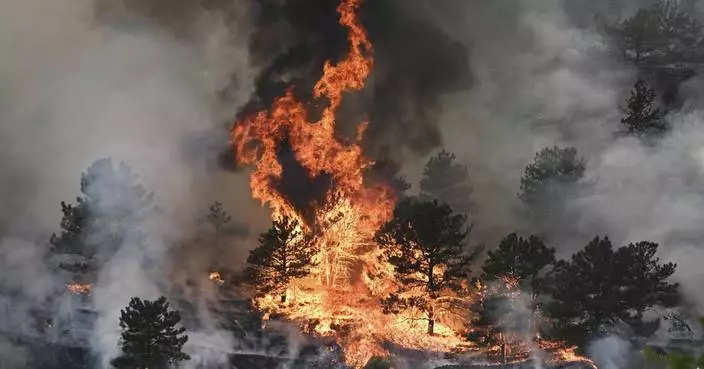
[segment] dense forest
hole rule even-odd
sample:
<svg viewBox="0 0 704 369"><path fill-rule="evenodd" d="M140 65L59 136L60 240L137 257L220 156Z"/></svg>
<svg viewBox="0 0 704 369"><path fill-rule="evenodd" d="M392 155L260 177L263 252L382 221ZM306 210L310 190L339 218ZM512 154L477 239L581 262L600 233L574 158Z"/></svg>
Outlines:
<svg viewBox="0 0 704 369"><path fill-rule="evenodd" d="M239 2L183 1L176 5L102 1L93 3L95 22L156 35L158 42L91 38L90 45L116 41L118 51L67 62L86 68L120 58L122 47L136 41L139 51L157 60L154 70L90 83L70 79L66 83L87 96L103 94L104 86L152 81L144 95L112 94L95 109L81 99L64 117L62 89L43 88L35 125L47 114L67 120L104 119L110 124L133 120L100 140L90 124L25 145L25 134L1 126L8 153L0 166L5 167L7 208L1 215L3 271L0 275L0 368L429 368L701 368L704 362L701 232L703 162L700 135L703 131L704 5L686 0L563 2L519 6L509 0L460 6L447 0L415 7L385 0L285 1ZM19 170L36 160L12 158L26 146L47 146L41 157L58 184L69 171L55 162L88 163L68 192L79 196L45 204L37 173ZM199 31L222 21L227 45L245 28L247 58L232 52L217 60L192 61L184 44L217 45L217 33ZM202 84L184 70L213 78L210 69L231 58L253 63L250 89L233 69ZM18 121L25 106L5 97L0 72L0 120ZM148 125L150 121L215 120L216 128L206 130ZM565 52L539 63L541 37L568 45ZM540 22L559 7L560 22L574 28L563 34ZM449 35L478 32L473 49ZM489 55L503 48L520 50L494 64ZM186 28L193 6L209 16ZM108 149L122 139L126 129L125 156ZM162 43L170 45L166 55L148 53ZM515 31L530 22L534 39ZM530 81L554 69L546 84ZM44 142L71 136L56 149ZM459 11L479 14L458 20L450 16ZM462 124L450 113L469 109ZM101 149L77 149L83 139ZM588 34L595 47L580 50ZM204 105L187 105L191 99L206 99ZM136 62L114 70L143 68ZM580 67L579 78L563 72ZM211 92L190 90L191 82Z"/></svg>

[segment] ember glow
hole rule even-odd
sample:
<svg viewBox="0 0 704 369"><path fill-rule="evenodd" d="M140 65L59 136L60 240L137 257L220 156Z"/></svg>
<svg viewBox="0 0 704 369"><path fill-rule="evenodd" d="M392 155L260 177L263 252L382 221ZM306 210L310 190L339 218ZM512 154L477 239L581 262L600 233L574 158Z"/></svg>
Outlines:
<svg viewBox="0 0 704 369"><path fill-rule="evenodd" d="M91 284L79 284L75 283L73 284L68 284L66 285L66 289L70 292L74 294L81 295L89 295L91 292Z"/></svg>
<svg viewBox="0 0 704 369"><path fill-rule="evenodd" d="M271 208L274 221L285 216L296 220L313 238L319 251L315 258L316 264L310 276L294 280L285 289L255 298L255 304L267 316L274 314L298 323L307 333L333 338L344 348L346 363L360 368L373 356L383 356L389 354L382 344L388 343L407 348L430 350L440 352L454 352L471 346L462 336L465 330L464 321L457 321L456 315L438 316L433 335L427 335L427 318L420 313L384 314L380 301L398 288L393 266L384 260L378 247L372 240L375 231L391 217L396 200L393 191L385 185L364 183L364 173L373 163L364 156L360 144L368 122L360 122L355 139L342 140L335 133L336 115L345 93L362 89L373 67L372 45L355 13L363 0L343 0L337 9L340 16L339 23L348 30L349 55L337 64L325 63L322 76L314 87L314 97L326 103L319 121L311 121L304 103L298 100L291 91L275 100L270 109L248 116L237 122L231 133L231 140L238 164L253 167L250 182L253 197ZM330 177L332 183L323 200L310 205L312 213L303 213L279 188L284 172L279 156L282 145L287 145L311 181L322 173ZM476 296L469 293L463 298L448 290L447 300L464 304ZM219 281L219 274L213 272L209 279Z"/></svg>

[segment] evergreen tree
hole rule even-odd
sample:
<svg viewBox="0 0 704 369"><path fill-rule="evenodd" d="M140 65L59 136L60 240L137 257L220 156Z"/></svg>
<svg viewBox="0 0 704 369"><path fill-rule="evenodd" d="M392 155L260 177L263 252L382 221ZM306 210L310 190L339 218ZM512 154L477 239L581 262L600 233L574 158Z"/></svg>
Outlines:
<svg viewBox="0 0 704 369"><path fill-rule="evenodd" d="M214 233L214 240L216 246L220 246L221 240L225 227L230 223L232 219L230 214L225 210L222 203L216 201L210 206L209 211L206 217L206 220L210 226L212 226Z"/></svg>
<svg viewBox="0 0 704 369"><path fill-rule="evenodd" d="M585 160L578 156L576 148L570 147L562 148L555 146L545 148L538 152L531 163L527 165L520 181L520 191L518 195L526 207L527 212L536 232L543 238L550 237L555 243L560 241L554 239L557 233L562 232L570 225L561 223L565 219L569 218L566 205L570 197L577 193L580 188L577 183L583 178L586 167Z"/></svg>
<svg viewBox="0 0 704 369"><path fill-rule="evenodd" d="M482 269L483 273L481 277L484 281L494 281L508 275L518 278L523 290L531 293L534 297L544 289L545 279L541 274L548 266L555 264L555 249L547 247L540 238L532 235L526 239L519 237L515 232L502 239L497 250L488 251L488 257Z"/></svg>
<svg viewBox="0 0 704 369"><path fill-rule="evenodd" d="M682 6L679 1L669 0L657 0L650 5L640 9L631 17L626 19L613 30L615 34L625 57L639 65L662 66L673 63L702 62L704 39L701 24L690 9Z"/></svg>
<svg viewBox="0 0 704 369"><path fill-rule="evenodd" d="M311 241L311 237L303 232L297 221L288 217L284 217L274 222L272 227L259 237L259 246L250 252L247 262L250 266L246 269L246 274L256 285L260 293L266 293L277 291L281 292L281 303L286 303L286 290L289 284L293 279L305 277L310 273L310 267L315 266L313 258L317 254L317 250Z"/></svg>
<svg viewBox="0 0 704 369"><path fill-rule="evenodd" d="M655 106L656 93L648 84L645 80L638 80L635 84L630 96L626 102L626 106L623 110L624 116L621 121L628 133L643 136L650 136L664 133L668 129L668 125L663 118L663 114L660 109Z"/></svg>
<svg viewBox="0 0 704 369"><path fill-rule="evenodd" d="M80 189L82 195L76 199L76 205L61 202L63 215L60 235L53 234L50 239L52 251L58 254L67 254L79 257L82 261L72 264L62 264L62 268L75 272L84 272L97 269L96 263L101 263L110 257L130 236L136 244L139 238L138 225L147 213L152 209L153 195L149 193L139 184L130 167L120 164L116 169L110 159L100 159L92 164L81 176Z"/></svg>
<svg viewBox="0 0 704 369"><path fill-rule="evenodd" d="M164 296L154 301L144 300L137 298L132 298L127 308L122 310L119 325L122 330L120 343L122 354L110 361L114 368L137 369L166 369L181 361L191 359L188 355L182 352L182 347L188 340L188 336L184 334L185 328L176 328L181 320L180 313L169 309L169 304Z"/></svg>
<svg viewBox="0 0 704 369"><path fill-rule="evenodd" d="M461 281L467 278L469 272L468 267L476 253L471 254L467 252L464 241L468 233L466 226L466 215L454 214L449 205L439 204L437 200L430 202L407 198L397 205L392 219L381 227L374 238L384 252L385 256L394 267L400 284L399 290L384 300L384 311L397 313L406 309L417 309L423 313L428 322L428 334L434 334L435 312L437 300L443 290L459 290Z"/></svg>
<svg viewBox="0 0 704 369"><path fill-rule="evenodd" d="M469 214L471 210L472 204L470 198L473 189L468 183L468 171L466 166L456 163L456 159L455 154L443 150L428 161L424 169L423 176L420 183L421 191L421 198L428 201L437 200L442 203L449 204L453 211L462 214Z"/></svg>
<svg viewBox="0 0 704 369"><path fill-rule="evenodd" d="M667 279L675 272L675 265L671 263L661 264L655 256L658 244L650 242L640 242L626 246L614 251L608 238L596 237L584 249L573 255L570 262L562 261L557 263L553 297L554 301L550 308L551 315L556 321L556 328L561 336L579 345L592 336L599 336L618 326L627 326L638 334L647 335L653 326L643 321L643 314L645 310L654 306L671 306L676 304L678 285L668 283Z"/></svg>
<svg viewBox="0 0 704 369"><path fill-rule="evenodd" d="M568 187L579 181L583 176L586 168L586 164L584 159L578 156L577 150L572 147L562 148L556 146L545 148L538 152L534 158L532 163L527 166L521 179L520 193L519 196L522 201L529 206L535 208L539 207L542 203L551 201L556 197L560 197Z"/></svg>

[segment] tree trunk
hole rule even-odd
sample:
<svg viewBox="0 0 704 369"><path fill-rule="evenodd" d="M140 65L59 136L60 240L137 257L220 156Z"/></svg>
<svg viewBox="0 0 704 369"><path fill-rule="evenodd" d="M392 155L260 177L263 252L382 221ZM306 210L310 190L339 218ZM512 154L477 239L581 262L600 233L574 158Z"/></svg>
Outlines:
<svg viewBox="0 0 704 369"><path fill-rule="evenodd" d="M430 312L428 312L428 323L427 334L430 335L434 335L434 326L435 322L434 319L434 315L432 311Z"/></svg>
<svg viewBox="0 0 704 369"><path fill-rule="evenodd" d="M507 361L507 357L506 344L505 342L502 342L501 347L501 364L504 365L505 365Z"/></svg>
<svg viewBox="0 0 704 369"><path fill-rule="evenodd" d="M284 291L281 296L281 302L282 304L286 302L287 298L287 294L286 291Z"/></svg>

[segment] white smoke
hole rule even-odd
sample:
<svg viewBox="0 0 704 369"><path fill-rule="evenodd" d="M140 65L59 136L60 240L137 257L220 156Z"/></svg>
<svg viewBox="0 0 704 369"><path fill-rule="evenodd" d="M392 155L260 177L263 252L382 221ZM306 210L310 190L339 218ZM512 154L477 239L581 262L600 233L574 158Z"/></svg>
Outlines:
<svg viewBox="0 0 704 369"><path fill-rule="evenodd" d="M631 346L627 341L615 336L609 336L591 343L587 351L590 357L597 365L601 369L623 369L628 367L628 362Z"/></svg>
<svg viewBox="0 0 704 369"><path fill-rule="evenodd" d="M2 140L2 180L0 190L8 205L0 215L1 228L11 233L28 231L43 240L37 243L7 239L1 243L3 285L13 289L19 283L28 302L19 306L15 297L6 306L3 321L9 324L30 324L28 310L63 288L55 285L61 278L58 271L41 268L49 233L58 230L60 215L59 201L71 201L78 193L80 175L93 161L105 157L130 165L139 176L139 182L154 193L160 216L138 225L146 237L142 245L128 239L100 272L94 287L92 299L98 316L91 342L95 351L101 355L102 367L118 352L118 312L127 305L130 297L155 298L172 290L168 276L174 267L167 256L189 232L188 226L209 201L232 185L242 190L224 199L256 214L258 206L251 201L242 175L211 175L217 156L226 144L228 122L237 108L248 96L254 71L249 69L246 49L247 35L226 21L219 13L198 9L192 13L191 38L176 38L152 22L122 23L114 17L106 17L111 23L95 17L98 1L75 1L63 3L47 0L8 0L0 5L0 136ZM200 360L224 362L221 347L232 344L232 338L203 323L203 331L192 332L187 351ZM31 333L31 327L6 327L14 333ZM225 105L219 96L226 86L230 87ZM62 304L66 317L73 313L71 305ZM232 4L241 8L242 18L246 13L246 6ZM231 86L233 74L237 76L238 82ZM199 270L190 264L186 271Z"/></svg>

